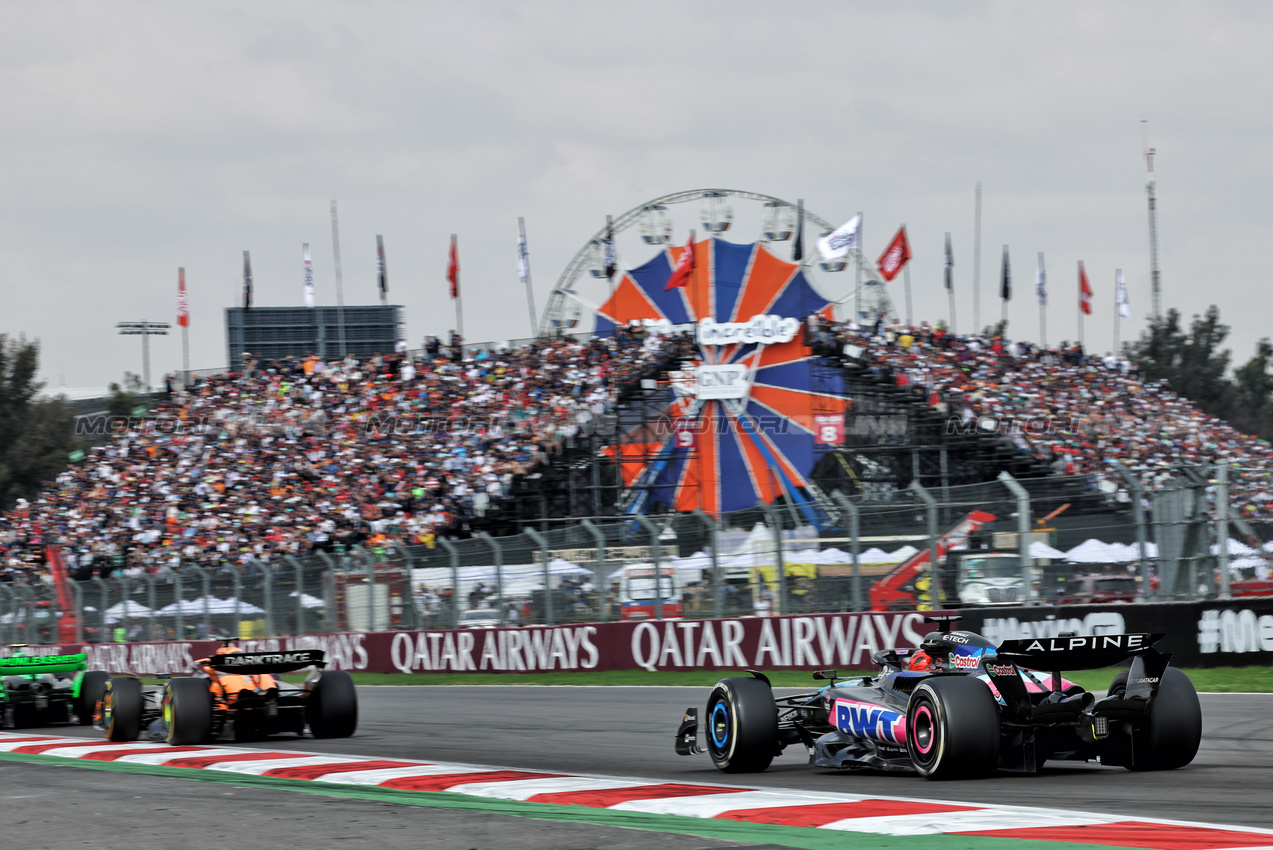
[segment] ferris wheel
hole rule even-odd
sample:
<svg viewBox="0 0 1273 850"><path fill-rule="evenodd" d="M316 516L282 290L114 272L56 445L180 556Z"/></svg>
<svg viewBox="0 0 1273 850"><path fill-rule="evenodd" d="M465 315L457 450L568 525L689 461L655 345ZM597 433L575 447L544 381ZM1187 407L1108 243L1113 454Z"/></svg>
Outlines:
<svg viewBox="0 0 1273 850"><path fill-rule="evenodd" d="M758 226L755 241L771 244L792 241L797 233L803 233L803 257L797 261L806 273L815 269L830 276L852 270L855 275L843 286L833 288L844 293L833 300L840 304L851 300L859 319L893 315L894 309L881 275L859 248L844 258L829 259L819 256L816 239L836 229L826 219L795 203L765 194L731 189L696 189L661 196L630 209L596 232L576 253L555 284L539 326L539 334L548 336L591 329L579 325L585 312L596 313L598 305L609 296L609 287L625 270L623 245L647 246L656 250L682 242L691 228L715 239L739 233L732 228ZM685 235L674 229L672 215L676 206L698 204L697 216L678 225ZM607 241L612 233L614 245L607 264ZM607 280L606 265L616 266L614 278ZM754 241L744 234L742 242ZM797 220L803 214L803 229Z"/></svg>

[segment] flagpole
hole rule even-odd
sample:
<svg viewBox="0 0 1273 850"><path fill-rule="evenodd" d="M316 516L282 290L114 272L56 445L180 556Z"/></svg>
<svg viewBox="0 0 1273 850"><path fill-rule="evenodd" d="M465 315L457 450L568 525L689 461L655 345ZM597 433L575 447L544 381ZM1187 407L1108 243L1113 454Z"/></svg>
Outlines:
<svg viewBox="0 0 1273 850"><path fill-rule="evenodd" d="M863 235L864 229L861 217L861 212L857 212L858 224L857 254L855 266L855 323L862 324L861 300L863 255L861 247L863 243Z"/></svg>
<svg viewBox="0 0 1273 850"><path fill-rule="evenodd" d="M380 290L380 298L382 306L387 306L387 268L383 240L383 236L378 234L376 238L377 244L378 270L378 286Z"/></svg>
<svg viewBox="0 0 1273 850"><path fill-rule="evenodd" d="M1011 296L1011 281L1010 262L1008 254L1009 249L1006 243L1003 247L1003 265L1001 285L1001 323L1006 327L1007 318L1008 302Z"/></svg>
<svg viewBox="0 0 1273 850"><path fill-rule="evenodd" d="M1046 318L1046 273L1044 263L1044 254L1041 250L1038 254L1038 268L1036 274L1036 297L1039 303L1040 323L1040 344L1043 348L1047 349Z"/></svg>
<svg viewBox="0 0 1273 850"><path fill-rule="evenodd" d="M949 311L950 316L948 330L952 334L956 333L955 327L956 315L955 309L956 305L953 287L953 258L951 253L950 234L947 231L945 242L946 249L944 263L944 283L948 293Z"/></svg>
<svg viewBox="0 0 1273 850"><path fill-rule="evenodd" d="M797 198L797 226L793 236L792 259L798 269L803 267L803 228L804 206L803 198ZM807 321L809 314L807 307L807 287L801 290L800 315ZM831 313L834 320L834 305Z"/></svg>
<svg viewBox="0 0 1273 850"><path fill-rule="evenodd" d="M980 319L979 304L981 230L982 185L979 180L976 184L975 199L975 222L973 272L973 316L974 320L973 333L979 332Z"/></svg>
<svg viewBox="0 0 1273 850"><path fill-rule="evenodd" d="M343 309L343 299L342 276L339 242L337 210L337 203L334 198L331 202L331 211L335 280L336 289L339 353L342 360L349 353L347 349Z"/></svg>
<svg viewBox="0 0 1273 850"><path fill-rule="evenodd" d="M1078 261L1078 277L1080 288L1080 297L1078 305L1078 341L1081 348L1084 344L1084 323L1083 312L1084 294L1082 291L1082 283L1083 275L1082 260Z"/></svg>
<svg viewBox="0 0 1273 850"><path fill-rule="evenodd" d="M603 267L606 273L609 285L610 295L613 296L615 288L614 279L614 260L616 253L614 242L613 223L612 215L607 215L606 219L607 225L607 238L606 245L603 252Z"/></svg>
<svg viewBox="0 0 1273 850"><path fill-rule="evenodd" d="M527 248L524 262L524 281L526 289L532 337L536 337L538 332L528 253ZM526 235L523 217L518 216L519 238L519 254L526 245Z"/></svg>
<svg viewBox="0 0 1273 850"><path fill-rule="evenodd" d="M906 305L906 327L913 327L912 314L912 296L909 266L909 261L904 261L903 271L904 275L904 286ZM905 231L906 226L904 222L901 229Z"/></svg>
<svg viewBox="0 0 1273 850"><path fill-rule="evenodd" d="M1116 269L1115 302L1115 317L1113 343L1113 353L1116 358L1118 354L1121 320L1121 314L1119 300L1119 288L1117 283L1118 279L1121 274L1121 269Z"/></svg>
<svg viewBox="0 0 1273 850"><path fill-rule="evenodd" d="M456 277L454 284L456 316L456 330L461 339L461 343L463 344L464 337L462 315L462 294L458 282L458 260L455 273ZM456 234L451 234L452 246L452 250L456 252Z"/></svg>
<svg viewBox="0 0 1273 850"><path fill-rule="evenodd" d="M185 315L182 327L183 371L183 378L182 385L184 390L188 388L190 383L189 350L188 345L188 328L189 320L188 295L185 286L184 266L178 270L179 272L183 296L186 300L185 307Z"/></svg>

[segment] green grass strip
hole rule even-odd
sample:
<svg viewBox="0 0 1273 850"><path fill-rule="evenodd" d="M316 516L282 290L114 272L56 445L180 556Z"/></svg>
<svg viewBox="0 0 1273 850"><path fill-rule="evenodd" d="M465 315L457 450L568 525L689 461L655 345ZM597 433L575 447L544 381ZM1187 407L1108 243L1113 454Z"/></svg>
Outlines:
<svg viewBox="0 0 1273 850"><path fill-rule="evenodd" d="M566 806L495 799L442 792L428 792L336 784L197 769L157 766L29 754L0 753L0 760L113 772L140 774L378 802L533 818L542 820L610 826L667 833L688 834L729 841L777 845L808 850L842 850L851 841L854 850L1057 850L1058 842L943 834L914 836L896 836L750 823L717 819L621 811L583 806ZM1115 849L1104 845L1066 843L1067 850L1089 848Z"/></svg>

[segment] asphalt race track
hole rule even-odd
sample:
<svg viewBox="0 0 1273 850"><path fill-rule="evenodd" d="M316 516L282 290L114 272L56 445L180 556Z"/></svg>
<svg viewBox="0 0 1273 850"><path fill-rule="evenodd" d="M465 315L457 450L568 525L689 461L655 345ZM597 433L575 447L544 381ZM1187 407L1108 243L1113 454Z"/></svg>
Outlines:
<svg viewBox="0 0 1273 850"><path fill-rule="evenodd" d="M270 743L284 749L378 757L449 761L575 773L615 774L689 783L726 781L704 756L681 758L672 751L673 734L684 707L703 703L707 689L675 687L361 687L359 733L350 739L318 741L278 735ZM1055 807L1128 815L1273 828L1273 806L1269 799L1273 767L1273 694L1203 694L1204 734L1199 758L1183 770L1141 774L1096 765L1052 766L1032 778L1006 775L984 780L936 783L909 776L835 773L808 768L803 753L790 752L761 775L727 777L730 783L971 802ZM36 788L79 794L75 786L92 787L96 807L108 811L114 806L127 806L131 822L164 819L163 811L182 811L181 798L216 798L223 812L254 812L255 799L156 777L112 777L112 788L104 788L100 778L63 768L8 763L0 766L0 780L10 792L2 795L9 806L22 802L13 795L43 796ZM440 846L453 846L444 836L449 824L456 829L454 846L555 847L624 846L623 829L587 840L574 824L565 835L552 825L513 826L483 842L468 842L467 821L436 810ZM345 801L326 803L315 797L270 792L271 811L310 807L330 818L341 810L376 812L371 804ZM726 846L708 839L686 836L668 841L669 848ZM55 734L97 737L102 733L81 727L57 727ZM499 832L498 818L486 825ZM422 818L420 813L393 818ZM403 828L404 840L415 833Z"/></svg>

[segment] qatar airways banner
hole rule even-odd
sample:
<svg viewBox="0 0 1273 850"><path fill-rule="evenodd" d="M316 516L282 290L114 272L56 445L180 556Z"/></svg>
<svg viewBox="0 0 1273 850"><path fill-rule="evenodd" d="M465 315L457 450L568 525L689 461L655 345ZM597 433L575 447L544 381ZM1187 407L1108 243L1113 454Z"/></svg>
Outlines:
<svg viewBox="0 0 1273 850"><path fill-rule="evenodd" d="M644 669L652 671L708 669L869 669L874 651L896 647L915 647L932 626L923 622L923 612L840 614L716 620L673 620L494 629L440 630L313 635L236 642L246 652L274 652L310 649L325 651L329 669L385 673L570 671ZM91 669L140 675L187 672L196 659L207 657L220 645L219 640L33 647L38 653L86 652Z"/></svg>
<svg viewBox="0 0 1273 850"><path fill-rule="evenodd" d="M642 669L650 670L837 669L841 671L871 669L871 654L880 649L915 646L934 626L923 622L928 612L869 613L712 620L669 620L547 627L330 634L238 641L240 648L251 653L315 649L324 650L330 669L375 672L516 672ZM998 644L1004 640L1149 632L1165 635L1156 648L1173 654L1174 666L1273 665L1273 597L1223 601L963 610L961 626ZM0 657L17 652L45 655L85 652L91 669L142 675L189 671L195 659L207 657L221 644L217 641L34 646L17 650L0 647Z"/></svg>

